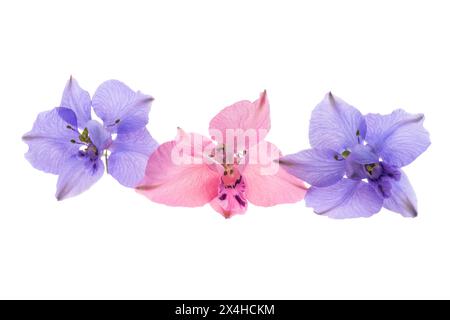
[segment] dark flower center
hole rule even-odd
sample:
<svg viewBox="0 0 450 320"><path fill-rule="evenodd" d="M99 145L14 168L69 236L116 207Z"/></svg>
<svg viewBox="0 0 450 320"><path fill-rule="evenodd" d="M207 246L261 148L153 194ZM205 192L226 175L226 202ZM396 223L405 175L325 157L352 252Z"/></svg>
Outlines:
<svg viewBox="0 0 450 320"><path fill-rule="evenodd" d="M366 172L369 183L371 183L384 198L388 198L391 196L392 184L393 181L399 181L401 177L401 171L396 166L392 166L382 161L378 163L368 164L364 165L365 172Z"/></svg>
<svg viewBox="0 0 450 320"><path fill-rule="evenodd" d="M393 181L399 181L401 177L401 172L398 167L390 165L380 159L380 161L367 164L361 164L351 159L351 151L347 149L339 153L334 156L335 160L340 161L346 160L346 174L347 178L357 180L362 180L366 179L377 191L383 198L389 198L391 195Z"/></svg>

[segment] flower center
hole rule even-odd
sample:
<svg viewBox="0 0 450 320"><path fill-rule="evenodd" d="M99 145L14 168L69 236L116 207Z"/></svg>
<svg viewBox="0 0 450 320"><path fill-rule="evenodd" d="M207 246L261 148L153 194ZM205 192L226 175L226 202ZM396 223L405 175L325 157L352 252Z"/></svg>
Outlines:
<svg viewBox="0 0 450 320"><path fill-rule="evenodd" d="M222 207L227 214L243 212L247 208L247 203L245 191L246 191L246 187L243 176L239 172L238 168L229 169L224 171L224 174L221 178L218 191L218 198L220 206Z"/></svg>
<svg viewBox="0 0 450 320"><path fill-rule="evenodd" d="M235 153L229 149L224 145L219 145L219 146L212 150L213 151L209 154L209 158L215 163L222 166L224 170L224 175L231 174L233 173L235 165L239 165L245 158L247 151L245 150Z"/></svg>
<svg viewBox="0 0 450 320"><path fill-rule="evenodd" d="M382 161L378 163L368 164L364 165L365 172L366 172L369 183L371 183L384 198L388 198L391 196L392 184L393 181L399 181L401 177L401 172L396 166L392 166Z"/></svg>
<svg viewBox="0 0 450 320"><path fill-rule="evenodd" d="M244 179L239 170L239 164L246 155L246 151L239 153L228 153L226 146L219 146L210 154L210 158L223 169L223 173L221 177L218 192L219 205L223 208L226 217L234 213L244 212L247 206L247 202L245 193L246 187Z"/></svg>
<svg viewBox="0 0 450 320"><path fill-rule="evenodd" d="M81 145L78 155L80 157L88 157L90 161L95 161L97 160L99 156L99 152L97 147L93 144L91 139L89 136L89 132L87 128L86 128L79 134L78 139L78 141L74 139L71 139L70 142L74 144L78 144ZM67 124L67 128L74 131L78 133L78 131L71 126Z"/></svg>
<svg viewBox="0 0 450 320"><path fill-rule="evenodd" d="M225 165L224 168L224 172L221 178L222 183L224 184L225 188L233 188L241 181L242 177L240 173L238 168L237 168L232 165Z"/></svg>

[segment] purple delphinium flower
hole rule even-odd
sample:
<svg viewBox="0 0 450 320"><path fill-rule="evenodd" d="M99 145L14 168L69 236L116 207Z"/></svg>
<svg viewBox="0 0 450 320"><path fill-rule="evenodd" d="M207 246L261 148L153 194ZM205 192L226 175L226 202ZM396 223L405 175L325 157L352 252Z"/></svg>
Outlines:
<svg viewBox="0 0 450 320"><path fill-rule="evenodd" d="M424 116L420 114L415 115L409 114L402 110L396 110L389 115L371 114L364 116L355 108L329 93L312 113L309 134L311 149L282 157L279 162L287 171L311 185L305 198L306 205L313 208L316 213L334 218L368 217L380 211L383 206L406 217L417 217L417 200L413 189L406 175L401 168L409 164L428 148L430 144L429 134L423 127Z"/></svg>
<svg viewBox="0 0 450 320"><path fill-rule="evenodd" d="M89 93L81 88L75 79L71 77L64 90L60 106L48 111L39 114L33 126L32 130L24 135L23 140L28 144L29 149L25 156L32 166L42 171L58 175L56 198L60 200L77 195L86 190L101 178L105 169L120 183L127 187L135 187L144 176L148 157L156 148L157 144L145 127L148 121L148 115L153 97L138 92L134 92L126 85L116 80L109 80L100 85L91 100ZM103 124L91 119L91 106L99 118L103 120ZM105 164L101 160L105 157Z"/></svg>

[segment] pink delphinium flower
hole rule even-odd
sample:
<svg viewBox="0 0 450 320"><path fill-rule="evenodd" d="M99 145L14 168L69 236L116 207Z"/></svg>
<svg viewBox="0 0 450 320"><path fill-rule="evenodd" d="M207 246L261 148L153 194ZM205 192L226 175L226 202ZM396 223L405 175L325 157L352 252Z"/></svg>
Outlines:
<svg viewBox="0 0 450 320"><path fill-rule="evenodd" d="M264 140L270 128L270 112L266 91L254 102L240 101L224 109L211 120L209 129L212 140L199 134L187 133L180 129L175 140L164 143L149 157L145 177L136 190L153 201L172 206L198 207L210 203L213 208L227 218L237 214L243 214L247 209L248 201L255 205L266 207L284 203L293 203L303 199L306 191L303 181L289 174L273 160L280 157L281 153L274 145Z"/></svg>

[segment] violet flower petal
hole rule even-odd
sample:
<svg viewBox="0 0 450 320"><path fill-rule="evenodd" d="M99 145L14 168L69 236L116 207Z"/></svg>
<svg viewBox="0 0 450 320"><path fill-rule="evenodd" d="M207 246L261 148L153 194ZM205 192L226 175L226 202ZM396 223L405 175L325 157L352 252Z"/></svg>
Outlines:
<svg viewBox="0 0 450 320"><path fill-rule="evenodd" d="M324 187L332 185L342 179L345 173L345 161L337 161L337 152L327 149L308 149L294 154L283 156L278 160L281 166L292 175L303 180L311 185L319 187Z"/></svg>
<svg viewBox="0 0 450 320"><path fill-rule="evenodd" d="M347 161L355 162L359 164L367 164L378 163L379 161L379 156L375 153L374 153L372 148L368 145L362 145L358 144L354 146L351 149L350 155L348 156Z"/></svg>
<svg viewBox="0 0 450 320"><path fill-rule="evenodd" d="M58 114L63 120L66 124L71 126L74 130L77 130L78 126L78 121L75 112L71 109L63 107L59 107L57 108Z"/></svg>
<svg viewBox="0 0 450 320"><path fill-rule="evenodd" d="M81 88L78 83L74 78L70 77L70 78L65 87L62 98L60 106L65 108L69 108L75 112L78 122L79 128L84 128L87 121L91 120L91 99L89 93Z"/></svg>
<svg viewBox="0 0 450 320"><path fill-rule="evenodd" d="M323 148L340 152L344 149L351 147L359 143L364 139L366 131L366 126L364 118L358 110L339 98L334 96L329 92L320 103L313 110L310 122L309 136L311 147L320 149Z"/></svg>
<svg viewBox="0 0 450 320"><path fill-rule="evenodd" d="M392 211L399 213L405 217L415 217L418 215L417 204L417 199L414 190L407 177L405 173L402 170L400 180L396 181L393 179L390 180L391 188L391 193L390 197L384 200L384 207Z"/></svg>
<svg viewBox="0 0 450 320"><path fill-rule="evenodd" d="M343 179L331 186L322 188L318 187L311 187L308 191L305 198L306 206L314 209L315 213L337 219L364 217L369 217L381 210L383 204L383 200L367 182L348 179Z"/></svg>
<svg viewBox="0 0 450 320"><path fill-rule="evenodd" d="M92 142L97 148L100 154L111 142L111 133L104 128L102 124L101 125L98 121L92 120L91 120L86 123L86 128L88 129L89 135L90 138Z"/></svg>
<svg viewBox="0 0 450 320"><path fill-rule="evenodd" d="M366 140L383 159L387 163L400 167L406 166L414 160L427 149L430 144L429 134L423 126L424 117L423 114L410 114L400 109L388 115L373 114L369 114L365 116L367 124L367 133Z"/></svg>
<svg viewBox="0 0 450 320"><path fill-rule="evenodd" d="M141 129L127 134L118 134L116 139L111 146L111 155L108 160L108 171L118 182L127 187L136 187L143 178L144 177L147 164L149 157L158 146L157 142L152 137L145 127Z"/></svg>
<svg viewBox="0 0 450 320"><path fill-rule="evenodd" d="M65 163L69 158L78 152L79 146L71 142L71 140L75 141L78 137L78 133L67 127L69 124L63 120L59 114L59 108L56 108L39 114L33 126L32 130L23 136L23 141L28 144L30 150L24 155L34 168L53 174L59 174Z"/></svg>
<svg viewBox="0 0 450 320"><path fill-rule="evenodd" d="M101 160L99 159L92 161L87 157L81 158L75 155L66 161L58 178L56 197L58 201L75 196L87 190L96 182L100 179L104 171L104 166Z"/></svg>
<svg viewBox="0 0 450 320"><path fill-rule="evenodd" d="M150 105L153 99L151 96L145 95L139 92L134 92L127 86L121 82L116 80L109 80L100 85L94 95L92 101L92 106L96 114L103 120L104 124L111 132L124 133L129 133L143 128L148 122L148 116L150 109Z"/></svg>

